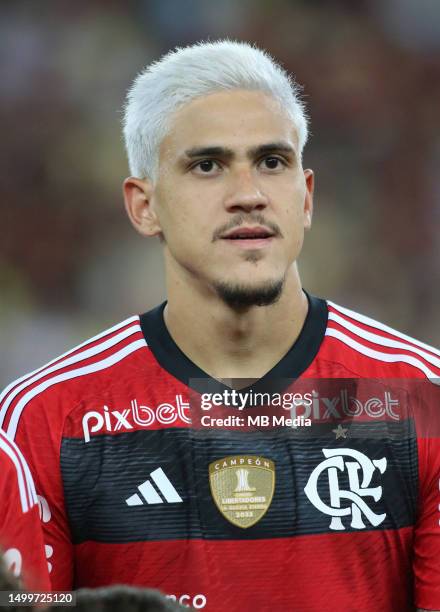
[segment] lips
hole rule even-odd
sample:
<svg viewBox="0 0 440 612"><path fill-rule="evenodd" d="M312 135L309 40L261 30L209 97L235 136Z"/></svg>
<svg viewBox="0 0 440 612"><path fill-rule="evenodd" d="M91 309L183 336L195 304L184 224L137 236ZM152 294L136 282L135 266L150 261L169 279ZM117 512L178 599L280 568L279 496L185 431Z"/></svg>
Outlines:
<svg viewBox="0 0 440 612"><path fill-rule="evenodd" d="M266 228L259 226L261 227L240 227L233 230L222 236L223 239L232 240L260 240L270 238L275 234Z"/></svg>

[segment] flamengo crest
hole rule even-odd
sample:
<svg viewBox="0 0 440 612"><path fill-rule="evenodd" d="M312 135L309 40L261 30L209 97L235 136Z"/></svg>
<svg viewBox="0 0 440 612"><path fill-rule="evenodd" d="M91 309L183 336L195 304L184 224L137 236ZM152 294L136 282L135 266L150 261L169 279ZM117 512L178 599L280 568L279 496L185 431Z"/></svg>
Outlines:
<svg viewBox="0 0 440 612"><path fill-rule="evenodd" d="M372 460L361 452L348 448L338 448L334 449L321 449L326 458L312 471L304 490L310 502L320 511L332 517L330 524L330 530L345 530L341 517L351 516L351 527L357 529L365 529L366 525L363 520L363 516L375 527L382 523L386 517L386 513L376 514L363 498L371 498L377 503L382 497L382 486L368 487L376 470L383 474L387 467L387 458ZM326 473L329 494L330 504L325 503L321 498L318 489L318 481ZM345 469L348 475L349 490L340 489L338 477ZM348 502L348 505L343 506L343 502Z"/></svg>

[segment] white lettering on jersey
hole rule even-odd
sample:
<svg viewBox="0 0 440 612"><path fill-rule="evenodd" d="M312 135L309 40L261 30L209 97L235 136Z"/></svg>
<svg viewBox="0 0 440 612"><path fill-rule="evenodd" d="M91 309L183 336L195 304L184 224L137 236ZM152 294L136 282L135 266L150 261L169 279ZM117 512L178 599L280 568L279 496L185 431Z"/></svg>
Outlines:
<svg viewBox="0 0 440 612"><path fill-rule="evenodd" d="M110 411L109 406L103 406L102 411L94 410L87 412L82 419L82 426L84 437L86 443L90 442L90 434L98 432L106 432L125 431L133 429L134 425L147 428L156 423L164 425L169 425L175 422L179 418L185 423L190 423L191 421L187 414L190 408L189 402L184 402L182 395L175 395L175 404L167 403L160 404L154 409L145 405L139 405L136 399L132 400L129 409L117 410Z"/></svg>

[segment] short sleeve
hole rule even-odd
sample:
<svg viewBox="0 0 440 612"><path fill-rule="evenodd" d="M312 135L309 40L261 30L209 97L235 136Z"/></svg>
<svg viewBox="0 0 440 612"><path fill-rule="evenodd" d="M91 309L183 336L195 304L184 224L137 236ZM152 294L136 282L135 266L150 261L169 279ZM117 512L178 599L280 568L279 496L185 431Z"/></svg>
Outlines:
<svg viewBox="0 0 440 612"><path fill-rule="evenodd" d="M18 447L0 429L0 545L2 549L3 559L7 567L15 577L21 578L28 589L45 591L50 590L50 584L44 546L37 496L33 480L28 465Z"/></svg>

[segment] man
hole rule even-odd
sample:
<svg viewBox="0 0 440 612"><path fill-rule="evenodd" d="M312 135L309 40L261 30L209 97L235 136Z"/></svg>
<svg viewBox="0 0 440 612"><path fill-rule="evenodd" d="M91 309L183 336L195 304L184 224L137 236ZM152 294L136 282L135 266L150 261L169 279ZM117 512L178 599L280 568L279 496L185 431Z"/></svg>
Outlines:
<svg viewBox="0 0 440 612"><path fill-rule="evenodd" d="M312 217L313 172L302 168L301 156L307 137L307 120L294 83L265 53L248 45L223 41L176 50L138 76L127 98L124 131L132 176L123 183L126 208L133 225L144 237L159 236L165 257L168 301L149 313L131 317L11 385L3 394L0 423L22 444L53 517L45 525L47 543L52 547L52 583L54 589L124 583L161 589L181 603L211 610L413 610L415 605L440 610L439 525L438 519L440 460L435 443L415 429L420 407L435 387L432 381L440 372L439 351L367 318L303 292L296 262ZM314 417L302 426L262 426L269 417L266 400L251 409L249 401L262 391L285 398L292 388L304 402L290 408ZM343 413L329 395L322 413L318 391L333 392L333 380L348 380L349 391ZM385 387L388 379L402 380L395 392L408 397L406 379L419 383L413 400L399 404ZM385 393L384 405L363 396L372 378Z"/></svg>
<svg viewBox="0 0 440 612"><path fill-rule="evenodd" d="M10 572L14 578L11 577L11 585L16 578L21 580L28 589L46 591L50 590L50 585L47 562L44 549L38 501L34 483L28 466L20 450L14 442L0 429L0 551L2 558L2 570Z"/></svg>

